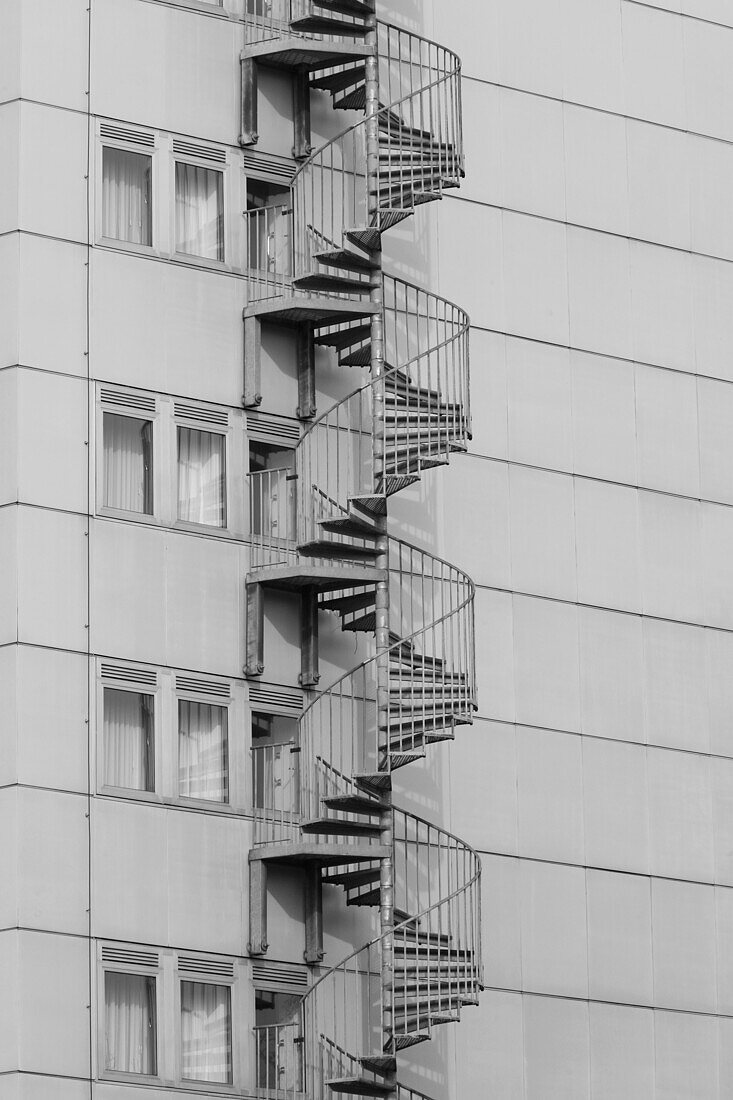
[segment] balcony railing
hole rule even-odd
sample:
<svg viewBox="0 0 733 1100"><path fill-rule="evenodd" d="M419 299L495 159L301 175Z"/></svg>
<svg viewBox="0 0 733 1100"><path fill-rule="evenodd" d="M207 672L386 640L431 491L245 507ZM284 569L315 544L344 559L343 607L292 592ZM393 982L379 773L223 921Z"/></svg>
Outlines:
<svg viewBox="0 0 733 1100"><path fill-rule="evenodd" d="M292 1097L302 1094L302 1048L299 1024L260 1026L254 1028L257 1096L270 1100L276 1100L281 1097Z"/></svg>
<svg viewBox="0 0 733 1100"><path fill-rule="evenodd" d="M300 823L300 794L299 755L295 741L285 743L257 745L252 747L253 780L254 828L255 843L270 843L293 840L297 836Z"/></svg>
<svg viewBox="0 0 733 1100"><path fill-rule="evenodd" d="M252 556L251 565L253 569L275 565L295 563L298 559L295 549L296 527L296 478L292 470L285 468L250 472L250 521Z"/></svg>
<svg viewBox="0 0 733 1100"><path fill-rule="evenodd" d="M284 295L290 289L292 272L291 255L291 229L292 211L287 204L277 204L244 212L247 249L248 295L251 302Z"/></svg>

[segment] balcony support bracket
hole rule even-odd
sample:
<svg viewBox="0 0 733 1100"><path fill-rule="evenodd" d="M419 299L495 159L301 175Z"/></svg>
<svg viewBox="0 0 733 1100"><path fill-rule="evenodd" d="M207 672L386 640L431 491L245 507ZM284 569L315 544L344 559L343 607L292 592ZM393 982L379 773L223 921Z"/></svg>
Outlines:
<svg viewBox="0 0 733 1100"><path fill-rule="evenodd" d="M264 594L262 584L248 580L246 582L246 663L244 669L244 675L248 678L260 676L264 670Z"/></svg>
<svg viewBox="0 0 733 1100"><path fill-rule="evenodd" d="M306 689L316 689L320 678L319 670L318 619L318 595L316 587L308 586L301 591L301 672L299 676L300 686Z"/></svg>
<svg viewBox="0 0 733 1100"><path fill-rule="evenodd" d="M258 80L257 61L251 57L241 57L241 131L239 139L240 145L244 147L257 144L259 136L257 131L258 123Z"/></svg>
<svg viewBox="0 0 733 1100"><path fill-rule="evenodd" d="M304 959L308 965L318 965L322 963L324 957L323 934L323 911L321 869L316 863L306 866L305 879L305 944Z"/></svg>
<svg viewBox="0 0 733 1100"><path fill-rule="evenodd" d="M315 347L311 325L303 324L298 327L297 355L298 399L297 417L302 420L312 419L316 413L315 386Z"/></svg>
<svg viewBox="0 0 733 1100"><path fill-rule="evenodd" d="M311 134L311 110L309 73L307 68L303 67L295 70L293 74L293 101L294 141L292 152L294 159L299 160L306 159L312 153Z"/></svg>
<svg viewBox="0 0 733 1100"><path fill-rule="evenodd" d="M247 408L253 408L261 405L262 397L260 392L261 378L261 320L257 317L247 315L244 319L244 383L243 406Z"/></svg>
<svg viewBox="0 0 733 1100"><path fill-rule="evenodd" d="M267 932L267 863L262 859L249 860L249 895L250 921L248 951L250 955L259 956L263 955L268 951Z"/></svg>

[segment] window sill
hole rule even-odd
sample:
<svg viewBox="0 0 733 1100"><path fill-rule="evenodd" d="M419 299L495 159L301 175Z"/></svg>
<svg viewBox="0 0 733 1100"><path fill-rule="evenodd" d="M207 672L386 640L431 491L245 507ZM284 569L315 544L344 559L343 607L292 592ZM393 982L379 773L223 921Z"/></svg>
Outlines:
<svg viewBox="0 0 733 1100"><path fill-rule="evenodd" d="M145 2L157 4L161 6L186 10L190 10L220 18L227 19L235 18L232 14L226 11L222 4L208 3L204 0L145 0Z"/></svg>
<svg viewBox="0 0 733 1100"><path fill-rule="evenodd" d="M223 803L201 799L165 796L152 792L139 791L102 784L98 787L99 796L116 800L155 806L198 813L212 813L221 816L252 820L254 814L251 806L239 806L229 803Z"/></svg>
<svg viewBox="0 0 733 1100"><path fill-rule="evenodd" d="M97 510L96 514L100 517L110 518L140 524L154 526L162 526L161 521L153 514L117 509L107 506L102 506Z"/></svg>

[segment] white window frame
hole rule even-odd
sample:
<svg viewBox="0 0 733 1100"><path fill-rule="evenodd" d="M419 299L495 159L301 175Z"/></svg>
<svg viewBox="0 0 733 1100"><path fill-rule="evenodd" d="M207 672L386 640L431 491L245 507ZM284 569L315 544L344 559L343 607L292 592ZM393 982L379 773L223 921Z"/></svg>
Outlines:
<svg viewBox="0 0 733 1100"><path fill-rule="evenodd" d="M163 492L162 441L162 429L161 402L156 394L131 387L99 383L97 387L95 416L96 428L96 514L148 525L161 523L160 516ZM104 413L123 416L152 423L152 450L153 472L152 480L153 510L151 514L120 509L106 505L104 499L105 472ZM105 404L103 400L103 391L113 391L123 399L126 394L139 393L154 399L154 411L146 411L133 406Z"/></svg>
<svg viewBox="0 0 733 1100"><path fill-rule="evenodd" d="M96 978L92 997L96 1020L96 1080L136 1087L141 1085L159 1089L175 1089L207 1095L240 1096L250 1094L249 1079L254 1072L250 1062L250 1035L254 1017L250 963L248 959L232 956L215 955L200 951L178 951L172 948L98 940L96 946ZM157 1075L144 1075L108 1070L105 1064L105 974L110 971L155 978L156 1035ZM232 1083L200 1082L182 1078L181 1009L181 980L226 986L230 989L230 1008ZM102 960L106 948L133 954L156 954L158 962L156 966L146 966L139 963ZM182 957L202 962L203 966L231 968L231 975L201 973L178 969Z"/></svg>
<svg viewBox="0 0 733 1100"><path fill-rule="evenodd" d="M175 152L171 143L170 166L170 250L172 258L179 263L221 271L231 269L230 258L233 254L231 238L232 206L229 193L232 173L228 154L225 162L217 163L187 153ZM222 236L223 246L223 257L217 260L177 251L176 246L176 163L188 164L220 173L222 177L222 206L223 228Z"/></svg>
<svg viewBox="0 0 733 1100"><path fill-rule="evenodd" d="M103 961L102 952L104 944L98 941L97 954L97 1075L99 1079L120 1083L118 1084L160 1086L163 1081L162 1064L164 1060L165 1036L164 1023L165 1001L163 962L160 951L155 951L158 957L158 966L147 967L138 963L119 961ZM141 976L155 979L156 1044L156 1075L130 1073L107 1069L106 1064L106 1014L105 975L109 972L123 973L133 976ZM126 950L136 951L127 944L121 945L110 944L107 946L122 946ZM151 948L142 946L137 949L141 952L150 952Z"/></svg>
<svg viewBox="0 0 733 1100"><path fill-rule="evenodd" d="M252 818L251 757L247 740L238 735L248 718L244 681L235 678L124 660L100 655L96 660L95 750L94 767L99 795L131 801L168 806L187 811ZM151 792L106 785L106 746L104 740L104 688L110 688L153 695L155 712L154 741L155 790ZM228 801L223 802L179 795L178 754L178 699L224 707L227 713ZM156 687L115 676L114 680L102 676L102 666L109 664L123 668L156 672ZM214 683L229 689L217 694L178 685L182 679Z"/></svg>
<svg viewBox="0 0 733 1100"><path fill-rule="evenodd" d="M177 412L173 408L171 433L172 507L173 513L171 526L182 530L222 537L232 537L232 533L235 528L241 529L241 515L237 515L237 509L233 510L235 495L233 489L236 470L243 467L233 465L237 458L236 452L233 417L227 408L227 425L219 425L196 419ZM224 436L224 471L225 475L224 496L225 523L222 527L180 519L178 515L178 427L182 427ZM204 410L208 408L214 410L214 406L195 401L186 401L185 405Z"/></svg>
<svg viewBox="0 0 733 1100"><path fill-rule="evenodd" d="M197 807L205 809L214 808L221 810L231 810L235 804L232 797L233 780L232 727L232 697L227 698L175 689L175 720L175 766L176 800L178 804ZM179 731L178 727L179 709L178 705L180 701L194 702L219 707L227 712L227 801L222 801L187 796L179 794Z"/></svg>
<svg viewBox="0 0 733 1100"><path fill-rule="evenodd" d="M238 1032L235 1021L242 1018L239 1002L242 982L238 981L237 966L234 967L234 977L229 978L181 972L177 964L175 973L174 1014L176 1065L176 1078L178 1087L208 1094L236 1095L242 1088L242 1075L241 1070L242 1048L247 1047ZM181 983L185 981L203 984L226 986L230 991L230 1021L232 1082L228 1083L202 1081L182 1077L183 1061L181 1018ZM196 957L202 957L199 952Z"/></svg>
<svg viewBox="0 0 733 1100"><path fill-rule="evenodd" d="M98 382L93 413L96 429L95 493L96 515L133 523L165 527L205 537L221 538L243 542L248 538L249 482L241 473L245 470L248 457L244 411L232 407L165 395L132 387ZM104 502L104 412L153 421L153 514L147 514L108 507ZM220 527L178 519L178 425L225 436L225 490L226 526ZM103 390L124 394L141 394L154 400L155 412L148 412L129 406L105 404L102 399ZM213 412L212 423L207 422L204 414L199 420L195 414L196 410ZM181 405L193 411L193 415L179 414L176 410ZM226 424L218 424L213 421L226 414Z"/></svg>
<svg viewBox="0 0 733 1100"><path fill-rule="evenodd" d="M97 699L97 784L99 792L137 801L160 801L160 790L163 768L163 749L161 733L162 703L162 690L161 675L157 673L155 686L149 686L129 680L112 680L102 677L102 663L113 663L119 667L128 667L132 670L143 667L139 665L126 665L121 661L107 662L100 661L97 679L98 690ZM145 694L153 697L153 742L154 790L150 791L115 786L106 782L106 744L104 720L104 697L105 689L119 690L135 694Z"/></svg>
<svg viewBox="0 0 733 1100"><path fill-rule="evenodd" d="M115 124L120 131L126 129L139 131L152 135L154 143L149 147L122 138L103 136L100 129L106 120L99 120L97 128L97 137L95 163L97 183L95 209L95 241L104 247L148 255L159 255L158 243L160 231L160 192L161 160L162 151L158 134L147 127L138 125L127 127ZM104 146L151 157L151 246L103 236L103 152Z"/></svg>

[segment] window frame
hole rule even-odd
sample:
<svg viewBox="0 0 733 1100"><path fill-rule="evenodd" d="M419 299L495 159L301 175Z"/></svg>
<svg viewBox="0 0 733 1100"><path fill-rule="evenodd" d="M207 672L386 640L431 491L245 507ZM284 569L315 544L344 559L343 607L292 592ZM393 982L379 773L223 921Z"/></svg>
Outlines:
<svg viewBox="0 0 733 1100"><path fill-rule="evenodd" d="M248 719L244 681L231 676L216 676L170 667L98 655L95 669L96 691L94 718L96 725L93 738L96 791L99 796L174 808L180 811L248 818L252 817L251 758L248 742L236 734ZM154 751L155 790L151 792L113 786L106 783L106 747L104 735L104 688L124 690L134 693L154 695ZM180 795L178 767L178 700L203 703L224 708L227 713L227 773L228 801L223 802ZM102 675L102 667L111 663L117 670L128 668L133 671L155 672L155 687L116 675L114 679ZM228 693L215 694L182 686L176 682L181 678L216 683L228 688Z"/></svg>
<svg viewBox="0 0 733 1100"><path fill-rule="evenodd" d="M97 1077L101 1080L105 1080L121 1084L159 1086L165 1081L162 1065L165 1042L165 1023L164 970L160 951L156 952L158 959L157 965L148 967L123 961L107 962L102 959L102 943L98 940L97 985L97 993L99 1009L97 1013ZM155 997L155 1055L156 1073L152 1075L109 1069L106 1064L106 974L111 972L154 979ZM141 949L149 952L150 947Z"/></svg>
<svg viewBox="0 0 733 1100"><path fill-rule="evenodd" d="M227 699L220 697L208 696L203 693L190 692L176 688L174 709L175 725L174 740L176 787L175 801L180 805L202 808L232 809L234 805L232 798L232 779L233 775L231 745L232 716L231 711L233 700L232 695ZM226 714L226 729L227 799L222 801L180 794L179 763L180 759L179 706L180 702L194 702L221 708Z"/></svg>
<svg viewBox="0 0 733 1100"><path fill-rule="evenodd" d="M160 254L157 245L160 229L159 207L160 159L161 152L158 134L146 127L135 125L135 129L152 135L154 143L150 146L144 146L132 140L102 135L101 130L103 119L98 122L95 164L98 183L98 193L95 205L95 242L103 247L152 256ZM117 149L150 157L151 163L151 244L147 245L105 236L103 232L104 218L103 151L105 147Z"/></svg>
<svg viewBox="0 0 733 1100"><path fill-rule="evenodd" d="M135 523L161 525L163 486L162 457L162 427L163 421L161 403L157 394L151 391L142 391L135 387L127 387L98 383L95 399L96 445L96 514ZM104 502L105 466L104 413L152 423L152 485L153 507L152 513L130 511L109 506ZM151 396L155 402L153 412L126 405L113 406L104 403L102 390L112 391L123 396L129 393L139 393Z"/></svg>
<svg viewBox="0 0 733 1100"><path fill-rule="evenodd" d="M232 979L217 975L181 973L177 958L175 974L174 1009L174 1022L176 1037L175 1047L176 1055L176 1080L179 1087L208 1093L213 1091L224 1095L235 1094L239 1091L237 1083L237 1067L240 1041L236 1037L235 1021L238 1017L235 1008L235 988L237 984L237 969L235 965ZM229 988L229 1024L231 1047L230 1060L231 1080L225 1083L183 1077L182 999L181 989L184 982L222 986Z"/></svg>
<svg viewBox="0 0 733 1100"><path fill-rule="evenodd" d="M171 505L172 515L171 526L176 529L193 533L229 538L235 537L237 518L234 495L234 485L236 468L235 424L229 407L221 406L227 410L227 425L218 425L189 417L175 411L175 404L171 409L171 456L170 460L171 478ZM178 448L178 427L224 436L224 526L218 526L181 519L178 515L178 483L179 471ZM204 410L215 407L198 401L192 401L185 404ZM240 477L243 488L245 479Z"/></svg>
<svg viewBox="0 0 733 1100"><path fill-rule="evenodd" d="M95 739L97 747L96 763L97 767L97 789L99 793L129 800L152 802L159 802L161 798L160 788L163 768L163 750L161 732L163 706L161 677L157 669L155 686L142 684L131 678L112 681L101 674L103 661L99 659L97 673L97 735ZM107 765L107 747L105 735L104 712L104 695L106 689L124 691L131 694L143 694L153 696L153 749L154 787L152 791L117 786L106 783ZM144 666L114 661L117 667L129 667L131 672Z"/></svg>
<svg viewBox="0 0 733 1100"><path fill-rule="evenodd" d="M233 245L229 238L231 229L231 204L228 193L231 185L230 161L228 154L225 161L215 163L209 160L194 155L175 152L171 141L170 164L170 215L169 222L170 256L175 262L218 271L231 270L230 255ZM221 175L221 199L222 237L223 255L221 259L213 259L178 251L176 239L176 167L177 163L186 164L216 172ZM221 147L212 145L212 149Z"/></svg>

